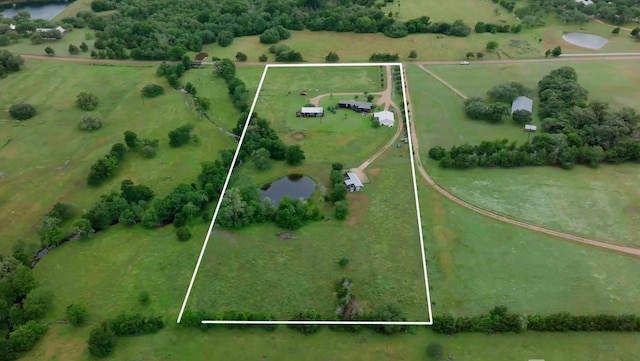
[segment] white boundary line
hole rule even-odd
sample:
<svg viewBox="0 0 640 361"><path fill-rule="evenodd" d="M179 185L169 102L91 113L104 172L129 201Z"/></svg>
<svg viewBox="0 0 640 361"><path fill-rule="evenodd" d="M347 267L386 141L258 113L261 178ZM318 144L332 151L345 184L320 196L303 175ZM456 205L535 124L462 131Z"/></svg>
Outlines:
<svg viewBox="0 0 640 361"><path fill-rule="evenodd" d="M429 321L425 322L375 321L247 321L225 320L203 320L202 324L233 324L256 325L288 325L292 324L307 325L395 325L418 326L429 326L433 324L433 320L429 287L421 216L417 188L414 154L409 121L404 67L402 63L306 63L302 64L266 64L251 107L227 176L207 234L197 262L176 323L180 323L185 309L205 251L218 214L222 199L227 189L233 167L235 164L252 115L269 68L317 67L347 67L398 66L400 70L405 122L409 144L412 176L418 226L425 283L426 298L428 307Z"/></svg>

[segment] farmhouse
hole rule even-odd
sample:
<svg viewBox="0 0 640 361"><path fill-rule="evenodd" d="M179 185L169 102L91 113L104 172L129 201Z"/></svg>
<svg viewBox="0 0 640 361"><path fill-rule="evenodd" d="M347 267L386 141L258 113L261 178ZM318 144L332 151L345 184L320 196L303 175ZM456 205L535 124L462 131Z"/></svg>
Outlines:
<svg viewBox="0 0 640 361"><path fill-rule="evenodd" d="M58 39L55 37L47 37L47 33L49 33L53 31L58 31L61 35L61 37L64 37L66 31L63 27L59 26L55 27L57 28L36 28L35 32L39 32L42 33L45 39Z"/></svg>
<svg viewBox="0 0 640 361"><path fill-rule="evenodd" d="M511 113L512 115L515 111L520 110L525 110L531 113L532 111L533 102L530 98L523 96L519 96L512 102Z"/></svg>
<svg viewBox="0 0 640 361"><path fill-rule="evenodd" d="M298 117L323 117L324 113L323 108L321 107L302 107L301 110L296 113L297 118Z"/></svg>
<svg viewBox="0 0 640 361"><path fill-rule="evenodd" d="M338 107L341 108L348 108L358 112L370 112L373 108L374 107L372 103L368 102L363 102L352 100L347 100L343 101L339 101L338 103Z"/></svg>
<svg viewBox="0 0 640 361"><path fill-rule="evenodd" d="M382 126L393 127L395 122L394 120L394 116L393 112L386 110L384 111L374 113L374 117L378 122L380 126Z"/></svg>
<svg viewBox="0 0 640 361"><path fill-rule="evenodd" d="M353 172L347 172L344 176L344 182L345 186L349 192L353 192L362 190L363 184L357 175Z"/></svg>

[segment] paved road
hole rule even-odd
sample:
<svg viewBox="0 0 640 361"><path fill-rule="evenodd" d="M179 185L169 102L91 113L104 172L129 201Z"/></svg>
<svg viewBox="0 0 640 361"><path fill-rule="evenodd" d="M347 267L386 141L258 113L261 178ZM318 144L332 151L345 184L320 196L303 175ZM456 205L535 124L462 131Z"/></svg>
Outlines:
<svg viewBox="0 0 640 361"><path fill-rule="evenodd" d="M504 216L476 206L469 203L459 198L436 183L429 175L421 163L419 142L417 135L415 121L413 117L414 113L410 92L408 90L408 80L405 73L405 80L407 83L407 99L410 109L410 117L409 121L414 155L418 169L423 179L432 187L441 194L450 200L468 209L498 221L553 236L562 238L584 244L640 257L640 249L622 246L586 238L555 230L550 229Z"/></svg>

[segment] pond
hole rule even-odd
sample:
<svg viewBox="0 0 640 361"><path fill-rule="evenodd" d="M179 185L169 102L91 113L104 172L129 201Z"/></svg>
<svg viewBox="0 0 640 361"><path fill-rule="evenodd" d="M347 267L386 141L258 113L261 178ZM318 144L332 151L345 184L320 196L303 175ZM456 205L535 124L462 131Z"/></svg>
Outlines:
<svg viewBox="0 0 640 361"><path fill-rule="evenodd" d="M268 184L259 189L262 199L269 198L276 207L281 199L287 196L293 199L307 199L314 193L316 186L315 182L309 177L298 174L291 174L276 181L270 184Z"/></svg>
<svg viewBox="0 0 640 361"><path fill-rule="evenodd" d="M568 32L563 34L562 38L567 42L580 47L597 50L602 48L608 41L608 39L598 35L583 33L572 32Z"/></svg>
<svg viewBox="0 0 640 361"><path fill-rule="evenodd" d="M5 18L10 18L16 15L20 11L28 11L31 15L31 19L39 19L50 20L62 12L72 1L57 1L52 3L38 4L39 3L24 5L19 5L15 7L9 6L4 8L0 8L0 11Z"/></svg>

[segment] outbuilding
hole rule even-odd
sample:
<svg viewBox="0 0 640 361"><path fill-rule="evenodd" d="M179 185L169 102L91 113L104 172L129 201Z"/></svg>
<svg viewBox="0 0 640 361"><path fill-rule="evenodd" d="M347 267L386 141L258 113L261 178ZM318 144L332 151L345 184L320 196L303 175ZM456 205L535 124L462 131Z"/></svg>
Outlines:
<svg viewBox="0 0 640 361"><path fill-rule="evenodd" d="M383 111L374 113L374 117L377 121L380 126L393 127L395 122L394 115L394 113L390 111L386 110Z"/></svg>
<svg viewBox="0 0 640 361"><path fill-rule="evenodd" d="M362 102L354 100L345 100L343 101L339 101L338 103L338 107L341 108L348 108L358 112L370 112L374 107L373 103L367 102Z"/></svg>
<svg viewBox="0 0 640 361"><path fill-rule="evenodd" d="M531 113L532 113L533 101L529 98L524 96L520 96L513 100L511 110L511 114L518 110L525 110Z"/></svg>
<svg viewBox="0 0 640 361"><path fill-rule="evenodd" d="M362 189L363 185L363 184L355 172L347 172L344 176L344 184L347 190L350 192L360 191Z"/></svg>
<svg viewBox="0 0 640 361"><path fill-rule="evenodd" d="M297 118L298 117L323 117L324 113L323 108L321 107L302 107L301 110L296 113Z"/></svg>

